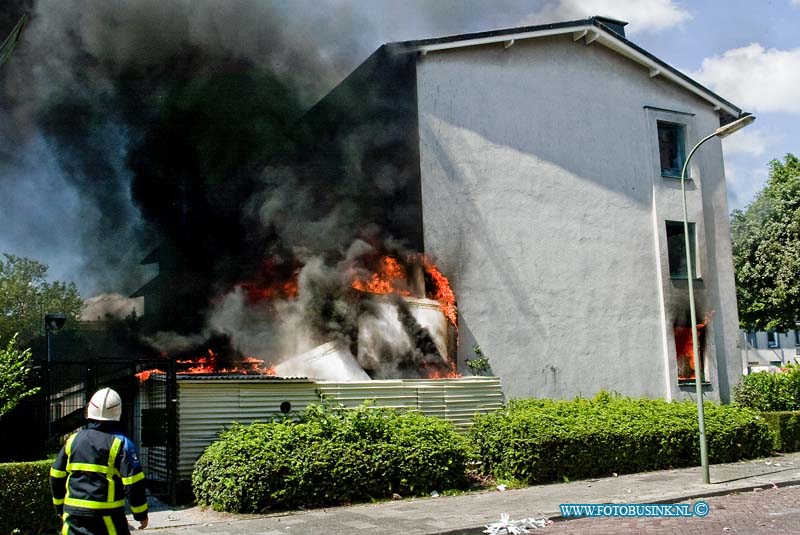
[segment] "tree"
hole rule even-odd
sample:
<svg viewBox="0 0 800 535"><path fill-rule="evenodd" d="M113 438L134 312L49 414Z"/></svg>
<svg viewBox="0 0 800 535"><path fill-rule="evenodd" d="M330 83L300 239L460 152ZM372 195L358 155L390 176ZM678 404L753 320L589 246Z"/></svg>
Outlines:
<svg viewBox="0 0 800 535"><path fill-rule="evenodd" d="M9 339L5 349L0 345L0 418L15 408L21 400L37 393L40 387L31 388L28 385L28 378L30 371L31 349L20 350L17 346L17 336L16 334Z"/></svg>
<svg viewBox="0 0 800 535"><path fill-rule="evenodd" d="M740 320L741 326L746 329L787 331L796 327L795 322L800 320L800 160L792 154L787 154L783 162L776 159L770 162L770 174L766 185L753 202L743 210L733 211L732 219L733 253Z"/></svg>
<svg viewBox="0 0 800 535"><path fill-rule="evenodd" d="M9 339L17 333L19 344L28 345L32 339L44 333L44 314L53 312L64 313L67 317L67 326L77 326L84 304L75 284L57 281L51 282L46 281L47 266L33 260L4 253L0 259L0 340Z"/></svg>

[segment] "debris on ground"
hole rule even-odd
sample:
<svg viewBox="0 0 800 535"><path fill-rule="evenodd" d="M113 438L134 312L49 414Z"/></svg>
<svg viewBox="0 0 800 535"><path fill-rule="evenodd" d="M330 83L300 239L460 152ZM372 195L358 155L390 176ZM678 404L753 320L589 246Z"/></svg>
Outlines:
<svg viewBox="0 0 800 535"><path fill-rule="evenodd" d="M490 535L517 535L530 533L529 529L536 529L543 528L552 522L546 518L537 518L531 517L518 520L510 520L510 515L502 512L500 521L488 524L483 532Z"/></svg>

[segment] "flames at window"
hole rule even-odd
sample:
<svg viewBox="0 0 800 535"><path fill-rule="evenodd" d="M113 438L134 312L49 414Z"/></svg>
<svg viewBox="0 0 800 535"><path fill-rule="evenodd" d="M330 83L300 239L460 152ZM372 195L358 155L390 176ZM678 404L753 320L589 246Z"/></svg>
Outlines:
<svg viewBox="0 0 800 535"><path fill-rule="evenodd" d="M695 381L696 375L692 336L692 330L690 326L674 326L674 333L678 373L678 381ZM713 311L705 317L702 323L697 325L698 339L698 344L700 348L701 380L708 380L702 368L703 364L703 348L705 344L705 330L714 315Z"/></svg>
<svg viewBox="0 0 800 535"><path fill-rule="evenodd" d="M457 328L458 323L457 318L456 298L448 280L428 256L419 254L409 255L404 261L413 268L421 268L424 272L424 290L418 288L414 291L414 281L409 278L408 270L397 258L387 255L380 258L377 269L366 278L360 277L354 274L351 286L355 289L365 292L379 294L394 294L402 296L408 296L424 292L425 297L438 301L448 319Z"/></svg>

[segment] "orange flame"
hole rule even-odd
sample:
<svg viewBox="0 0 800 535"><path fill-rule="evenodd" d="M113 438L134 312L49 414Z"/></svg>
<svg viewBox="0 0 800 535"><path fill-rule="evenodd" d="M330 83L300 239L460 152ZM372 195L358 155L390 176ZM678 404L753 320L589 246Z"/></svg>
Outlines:
<svg viewBox="0 0 800 535"><path fill-rule="evenodd" d="M674 330L676 353L678 364L678 380L696 380L694 356L694 351L691 327L677 326ZM698 333L698 339L702 331L708 324L714 316L715 311L711 311L697 327ZM701 365L702 363L702 351L701 353Z"/></svg>
<svg viewBox="0 0 800 535"><path fill-rule="evenodd" d="M298 292L297 275L298 266L284 262L277 258L265 258L262 262L260 269L249 280L235 284L235 287L240 288L244 291L249 302L256 303L278 299L290 299L296 297ZM217 297L221 299L224 294Z"/></svg>
<svg viewBox="0 0 800 535"><path fill-rule="evenodd" d="M367 279L354 277L351 284L353 288L366 292L380 294L387 294L392 293L404 296L410 295L406 271L397 259L390 256L383 256L380 262L380 268ZM407 261L421 263L434 286L426 291L426 296L439 302L445 315L457 329L457 309L455 295L447 279L429 257L420 254L409 256Z"/></svg>
<svg viewBox="0 0 800 535"><path fill-rule="evenodd" d="M144 382L148 380L152 374L166 374L163 370L153 368L136 373L135 376L140 382Z"/></svg>
<svg viewBox="0 0 800 535"><path fill-rule="evenodd" d="M253 357L245 357L241 360L243 365L229 368L220 368L218 364L218 356L213 350L208 349L207 354L195 359L176 360L176 364L193 365L185 370L178 371L176 375L208 374L213 373L221 373L251 375L263 375L276 376L275 366L271 364L267 365L264 360ZM142 382L146 381L154 374L166 374L163 370L153 368L137 373L136 376Z"/></svg>
<svg viewBox="0 0 800 535"><path fill-rule="evenodd" d="M451 363L448 370L437 369L433 369L428 372L427 378L432 379L446 379L459 378L463 376L456 371L455 363Z"/></svg>
<svg viewBox="0 0 800 535"><path fill-rule="evenodd" d="M368 280L354 278L351 285L355 289L366 292L380 294L387 294L394 293L407 296L411 294L406 288L407 283L405 270L398 260L389 256L385 256L381 258L379 271L373 273Z"/></svg>
<svg viewBox="0 0 800 535"><path fill-rule="evenodd" d="M427 256L423 256L422 260L426 271L435 284L435 288L430 291L428 297L437 300L440 304L445 315L458 330L456 298L448 280Z"/></svg>
<svg viewBox="0 0 800 535"><path fill-rule="evenodd" d="M296 297L298 292L297 280L292 279L286 281L281 284L274 286L266 286L260 285L254 282L244 282L237 285L246 292L248 301L254 303L273 300L277 298L287 299Z"/></svg>

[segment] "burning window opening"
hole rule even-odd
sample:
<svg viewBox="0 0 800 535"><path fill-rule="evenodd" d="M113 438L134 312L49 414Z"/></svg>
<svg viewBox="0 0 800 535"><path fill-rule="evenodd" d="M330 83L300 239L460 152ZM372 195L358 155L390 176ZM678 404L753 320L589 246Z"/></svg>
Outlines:
<svg viewBox="0 0 800 535"><path fill-rule="evenodd" d="M405 262L409 267L405 267L397 258L387 255L380 257L377 269L367 277L360 277L358 270L351 268L350 273L352 278L351 287L363 292L378 294L394 294L405 296L425 297L439 302L445 315L454 326L458 329L456 298L448 280L441 272L435 264L428 256L421 254L411 254L406 257Z"/></svg>
<svg viewBox="0 0 800 535"><path fill-rule="evenodd" d="M696 381L696 375L691 327L687 326L674 326L674 332L677 364L678 382ZM705 329L713 317L714 313L713 311L707 315L702 323L697 325L697 331L700 361L701 371L700 369L701 382L706 382L705 369L706 364L704 360L705 334Z"/></svg>

